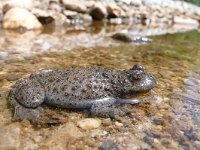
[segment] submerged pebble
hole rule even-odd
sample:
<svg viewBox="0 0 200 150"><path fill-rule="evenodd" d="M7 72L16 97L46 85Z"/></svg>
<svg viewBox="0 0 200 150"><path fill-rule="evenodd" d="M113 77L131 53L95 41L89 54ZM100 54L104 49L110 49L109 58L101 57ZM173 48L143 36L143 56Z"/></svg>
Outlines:
<svg viewBox="0 0 200 150"><path fill-rule="evenodd" d="M119 122L115 122L116 127L121 128L119 127L123 127L123 124Z"/></svg>
<svg viewBox="0 0 200 150"><path fill-rule="evenodd" d="M184 84L188 86L199 86L200 85L200 81L196 80L198 79L192 78L188 77L190 78L188 78L184 80Z"/></svg>
<svg viewBox="0 0 200 150"><path fill-rule="evenodd" d="M81 128L86 130L89 129L93 129L98 128L101 124L101 120L97 119L90 118L86 118L86 119L79 120L77 123L77 125Z"/></svg>
<svg viewBox="0 0 200 150"><path fill-rule="evenodd" d="M98 129L94 129L91 133L91 137L94 137L92 138L97 137L104 136L108 134L108 132L104 130Z"/></svg>
<svg viewBox="0 0 200 150"><path fill-rule="evenodd" d="M102 124L105 126L109 126L112 125L112 122L110 118L107 118L102 120Z"/></svg>
<svg viewBox="0 0 200 150"><path fill-rule="evenodd" d="M99 146L98 150L119 150L119 148L117 144L118 143L113 142L115 141L110 140L106 140Z"/></svg>

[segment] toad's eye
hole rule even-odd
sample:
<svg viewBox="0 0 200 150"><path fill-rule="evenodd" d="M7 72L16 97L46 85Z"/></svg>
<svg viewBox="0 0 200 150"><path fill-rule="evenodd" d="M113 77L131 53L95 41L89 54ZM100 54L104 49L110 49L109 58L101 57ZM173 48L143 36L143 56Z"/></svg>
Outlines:
<svg viewBox="0 0 200 150"><path fill-rule="evenodd" d="M133 70L144 71L144 69L141 65L137 64L135 65L130 69Z"/></svg>
<svg viewBox="0 0 200 150"><path fill-rule="evenodd" d="M132 75L131 75L133 80L140 80L142 77L142 72L140 71L134 71Z"/></svg>

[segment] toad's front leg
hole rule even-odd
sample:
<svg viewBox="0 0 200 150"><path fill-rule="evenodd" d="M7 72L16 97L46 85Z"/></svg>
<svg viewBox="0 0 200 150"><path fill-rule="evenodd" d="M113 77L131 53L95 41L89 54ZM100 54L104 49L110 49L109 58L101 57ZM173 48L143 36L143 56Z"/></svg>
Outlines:
<svg viewBox="0 0 200 150"><path fill-rule="evenodd" d="M96 103L93 104L90 109L91 114L96 116L107 117L113 117L117 115L122 116L126 115L126 114L131 111L125 106L127 105L123 105L123 106L120 104L134 104L132 105L139 103L139 101L137 100L129 100L117 98L111 97L107 97L105 98L104 98L96 100ZM117 107L111 107L116 104L121 106Z"/></svg>

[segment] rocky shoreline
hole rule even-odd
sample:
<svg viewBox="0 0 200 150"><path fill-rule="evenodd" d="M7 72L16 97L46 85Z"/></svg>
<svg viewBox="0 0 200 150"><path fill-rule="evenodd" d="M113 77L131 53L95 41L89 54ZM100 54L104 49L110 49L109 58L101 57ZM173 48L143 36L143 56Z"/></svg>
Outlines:
<svg viewBox="0 0 200 150"><path fill-rule="evenodd" d="M199 27L200 15L200 7L182 1L164 0L166 1L158 0L150 0L152 1L144 0L104 0L100 1L90 0L46 0L42 1L38 0L23 0L19 1L15 0L0 0L0 20L3 28L10 29L22 28L30 30L35 29L40 29L44 28L44 25L51 24L58 26L62 26L66 24L90 24L94 21L103 21L108 22L113 24L134 23L139 23L156 27L160 25L164 25L169 27L175 24L184 24L196 27L197 28Z"/></svg>

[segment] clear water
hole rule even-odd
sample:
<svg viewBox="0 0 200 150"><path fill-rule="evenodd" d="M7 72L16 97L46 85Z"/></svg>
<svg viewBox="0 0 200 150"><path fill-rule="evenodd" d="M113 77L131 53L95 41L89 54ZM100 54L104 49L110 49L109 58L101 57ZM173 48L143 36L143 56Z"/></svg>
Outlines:
<svg viewBox="0 0 200 150"><path fill-rule="evenodd" d="M98 147L102 141L109 139L115 141L121 149L200 149L200 48L200 33L197 31L189 31L184 33L168 34L157 36L152 36L152 42L144 45L137 45L115 41L109 37L114 28L120 29L120 27L113 26L105 28L94 26L96 27L84 28L75 31L65 30L53 32L41 33L30 32L21 34L14 32L1 31L0 50L0 87L1 91L0 104L0 134L2 138L0 140L0 148L9 149L11 148L20 149L93 149ZM111 120L109 125L102 124L99 128L91 130L83 130L77 127L76 121L87 117L84 113L57 109L47 109L46 113L52 116L57 117L63 121L62 125L47 127L36 127L32 125L27 121L17 122L12 121L12 114L7 105L6 97L9 89L17 80L27 75L36 70L46 68L63 68L71 66L88 66L95 65L121 69L128 68L137 63L141 64L156 77L157 85L149 94L146 103L142 103L136 106L130 106L132 113L125 117L117 117ZM103 123L107 120L103 118L99 118ZM117 125L121 122L122 126Z"/></svg>

